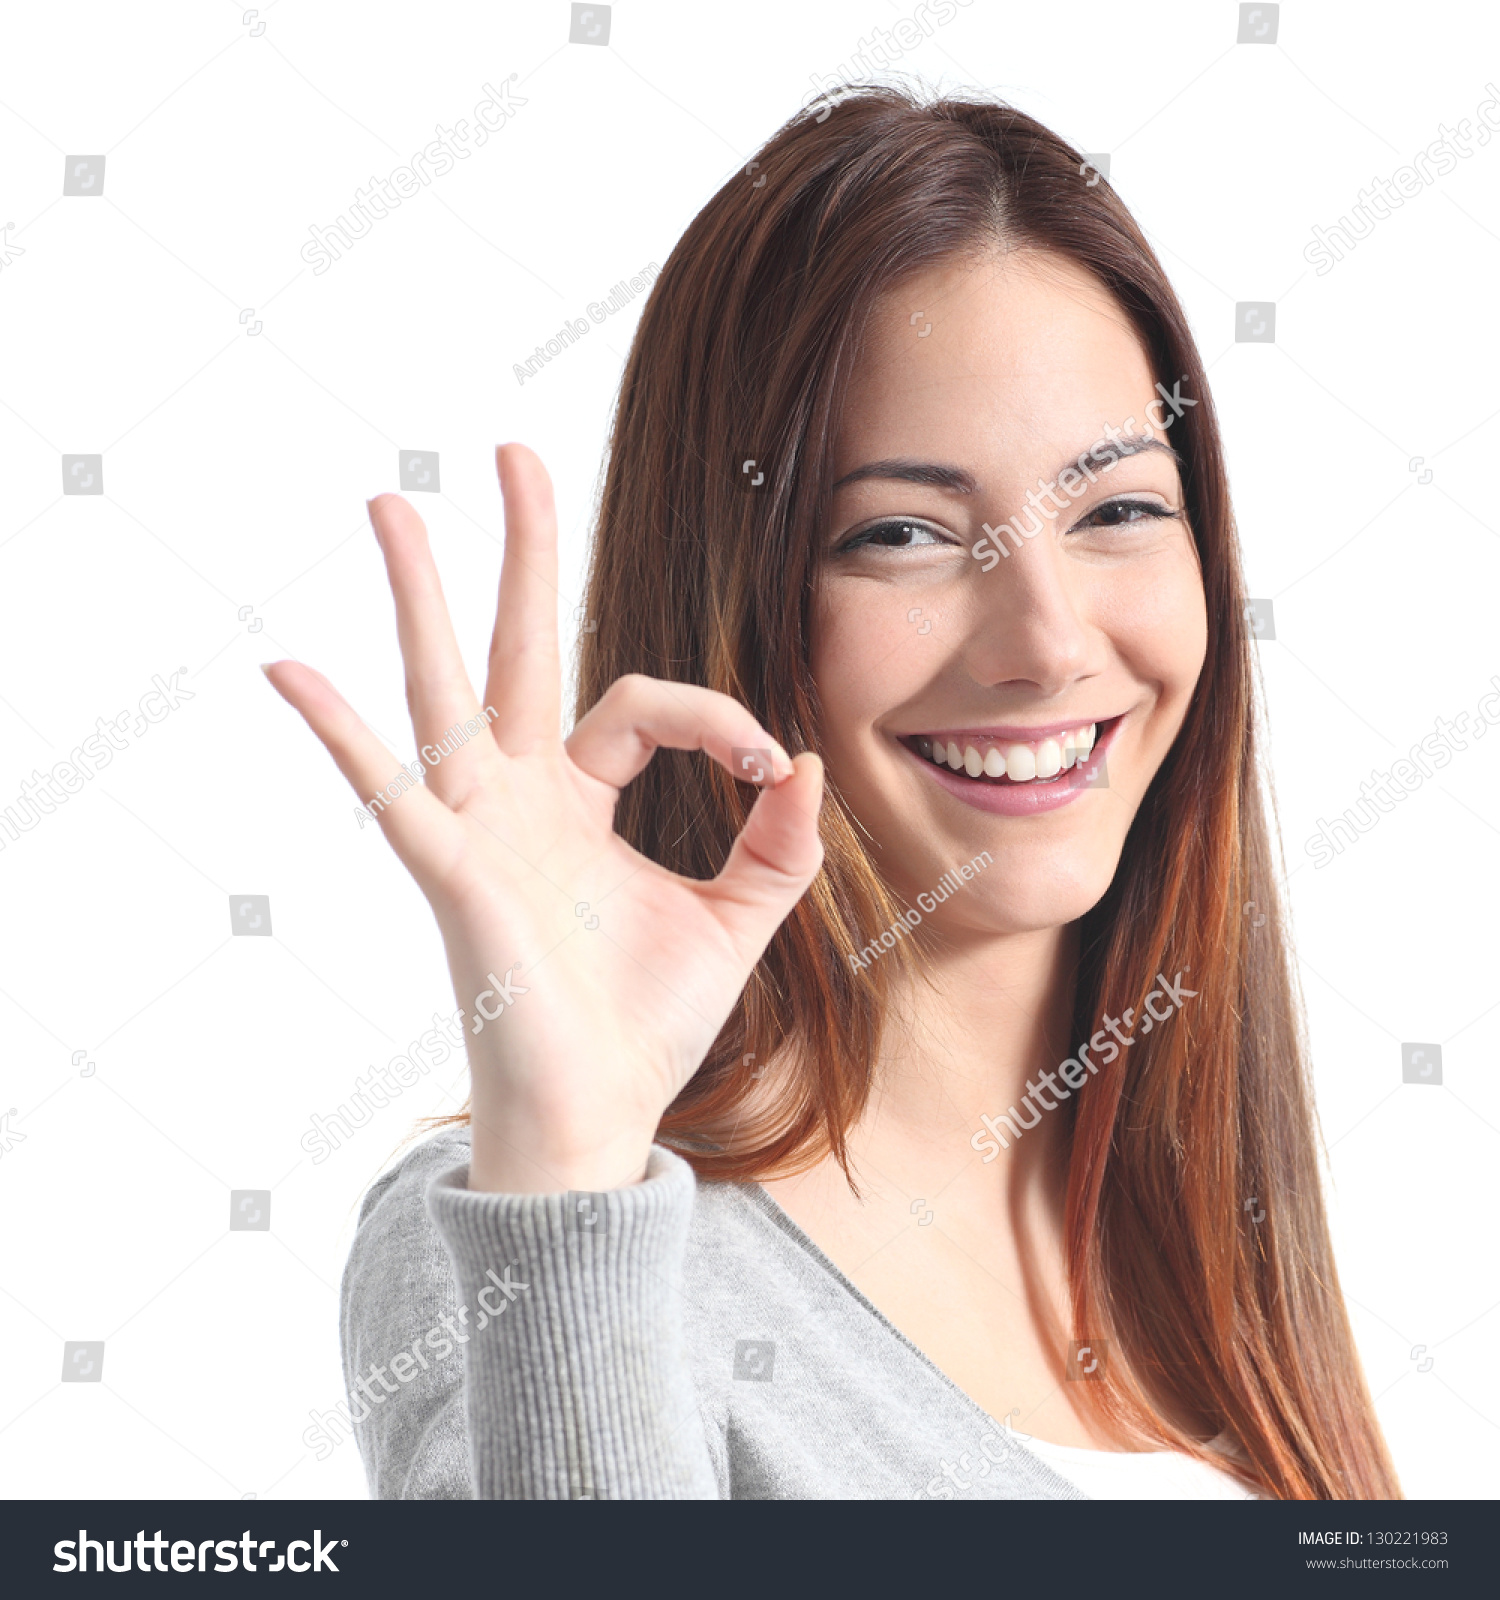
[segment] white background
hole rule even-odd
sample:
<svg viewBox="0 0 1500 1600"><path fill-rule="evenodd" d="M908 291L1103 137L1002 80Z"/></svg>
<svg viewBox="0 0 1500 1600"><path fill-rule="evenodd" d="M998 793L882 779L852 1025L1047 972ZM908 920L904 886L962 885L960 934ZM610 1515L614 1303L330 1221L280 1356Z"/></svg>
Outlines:
<svg viewBox="0 0 1500 1600"><path fill-rule="evenodd" d="M0 398L0 803L179 667L193 696L0 856L0 1110L9 1136L0 1155L0 1495L358 1496L366 1487L352 1443L319 1463L300 1440L310 1414L341 1400L335 1292L359 1196L419 1117L457 1104L462 1075L425 1078L320 1165L298 1143L309 1125L455 1003L427 908L316 742L256 670L259 661L294 655L326 670L404 759L413 755L389 603L363 500L396 485L398 449L439 451L443 493L419 497L477 682L481 680L501 547L493 445L517 437L539 450L558 486L565 541L562 619L570 628L610 406L639 301L519 387L511 365L672 244L701 205L871 30L912 12L901 4L618 4L608 47L568 45L569 5L271 4L8 6L0 37ZM1259 646L1344 1285L1383 1425L1412 1496L1500 1492L1496 1174L1500 1167L1495 916L1500 735L1466 752L1324 870L1312 867L1303 841L1359 797L1359 782L1493 687L1500 522L1484 483L1500 431L1495 394L1500 138L1427 187L1322 278L1302 258L1309 237L1486 99L1500 70L1496 13L1470 5L1284 4L1276 45L1238 45L1236 4L973 4L900 63L930 85L1005 96L1111 166L1184 299L1220 405L1252 594L1274 598L1278 639ZM298 254L309 236L514 72L525 107L501 131L316 277ZM227 1232L231 1188L272 1189L271 1232ZM106 1340L102 1384L61 1384L63 1341ZM62 496L62 453L103 452L104 496ZM1443 1086L1402 1086L1401 1041L1443 1044ZM103 198L61 197L66 155L107 153ZM269 895L274 937L231 938L230 897ZM1234 342L1236 301L1276 301L1275 344Z"/></svg>

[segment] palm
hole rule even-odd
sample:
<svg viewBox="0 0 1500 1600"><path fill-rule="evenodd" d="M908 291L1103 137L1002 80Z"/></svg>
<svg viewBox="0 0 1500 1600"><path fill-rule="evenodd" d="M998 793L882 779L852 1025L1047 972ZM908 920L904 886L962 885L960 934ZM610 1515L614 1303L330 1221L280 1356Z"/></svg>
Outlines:
<svg viewBox="0 0 1500 1600"><path fill-rule="evenodd" d="M700 1064L774 931L811 880L822 858L816 827L822 768L804 755L758 801L719 878L700 883L669 872L637 853L613 831L617 794L659 747L698 748L729 766L732 747L768 747L773 742L744 707L710 690L633 676L620 679L563 742L560 731L561 676L556 623L556 534L550 483L535 455L511 445L498 455L508 529L487 690L489 728L462 666L421 520L397 495L372 501L372 518L387 562L418 745L436 744L451 728L478 720L480 732L428 770L424 784L382 805L379 825L432 904L447 947L458 1002L464 1013L473 1075L475 1186L527 1189L610 1187L638 1175L659 1116ZM399 765L323 677L298 663L281 662L267 674L322 740L363 800L386 786Z"/></svg>

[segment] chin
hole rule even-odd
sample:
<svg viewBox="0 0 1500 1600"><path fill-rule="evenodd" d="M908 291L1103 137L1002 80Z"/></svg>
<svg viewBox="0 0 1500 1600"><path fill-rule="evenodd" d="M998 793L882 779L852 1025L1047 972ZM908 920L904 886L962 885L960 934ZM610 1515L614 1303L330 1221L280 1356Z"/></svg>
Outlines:
<svg viewBox="0 0 1500 1600"><path fill-rule="evenodd" d="M1068 841L1004 840L1005 828L975 830L957 838L951 831L935 828L875 856L886 863L887 879L908 904L920 905L919 896L933 891L943 880L954 881L966 864L978 870L933 913L924 912L936 929L1005 935L1068 925L1092 909L1107 891L1119 861L1120 841L1074 838ZM983 865L982 857L987 851L992 861Z"/></svg>

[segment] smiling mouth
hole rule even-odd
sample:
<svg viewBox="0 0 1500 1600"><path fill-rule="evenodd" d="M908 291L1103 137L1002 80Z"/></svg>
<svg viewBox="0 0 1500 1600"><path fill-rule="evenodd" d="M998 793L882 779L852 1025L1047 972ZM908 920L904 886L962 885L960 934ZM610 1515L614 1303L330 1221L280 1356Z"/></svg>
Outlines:
<svg viewBox="0 0 1500 1600"><path fill-rule="evenodd" d="M1022 741L966 732L939 732L904 736L898 741L928 762L982 784L1004 786L1044 783L1073 768L1084 766L1095 747L1122 720L1116 716L1036 740Z"/></svg>

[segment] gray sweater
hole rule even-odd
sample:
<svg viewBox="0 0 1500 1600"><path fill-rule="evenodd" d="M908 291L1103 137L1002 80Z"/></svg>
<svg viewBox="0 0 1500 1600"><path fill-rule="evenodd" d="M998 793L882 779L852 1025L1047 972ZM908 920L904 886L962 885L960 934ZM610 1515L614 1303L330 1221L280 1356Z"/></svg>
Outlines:
<svg viewBox="0 0 1500 1600"><path fill-rule="evenodd" d="M1085 1496L953 1384L853 1286L756 1184L699 1183L685 1161L658 1145L641 1184L594 1196L478 1194L467 1189L468 1132L450 1129L416 1146L368 1192L343 1282L341 1336L353 1421L372 1493L381 1498L612 1499L1081 1499Z"/></svg>

